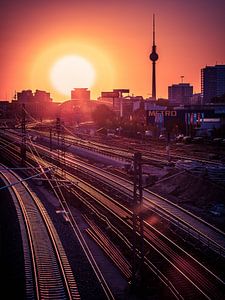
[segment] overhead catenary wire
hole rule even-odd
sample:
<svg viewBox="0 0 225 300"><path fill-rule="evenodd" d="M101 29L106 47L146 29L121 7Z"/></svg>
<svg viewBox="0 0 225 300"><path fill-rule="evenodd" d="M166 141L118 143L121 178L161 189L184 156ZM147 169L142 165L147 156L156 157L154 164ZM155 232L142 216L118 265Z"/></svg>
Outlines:
<svg viewBox="0 0 225 300"><path fill-rule="evenodd" d="M27 177L28 178L23 178L20 180L9 185L7 185L0 187L0 190L2 190L2 189L10 187L25 181L27 181L38 176L40 176L40 174L42 174L50 172L52 170L47 170L45 171L43 173L43 171L31 176Z"/></svg>
<svg viewBox="0 0 225 300"><path fill-rule="evenodd" d="M36 155L34 155L34 153L30 146L28 146L32 154L34 159L41 169L43 169L42 165L40 163L37 158L38 157L41 162L42 160L44 165L45 164L44 160L41 158L35 146L31 140L30 138L31 145L33 146L34 150L36 153ZM61 202L60 199L58 192L57 192L51 182L47 176L45 176L48 182L55 194L55 195L59 202Z"/></svg>
<svg viewBox="0 0 225 300"><path fill-rule="evenodd" d="M70 224L75 234L79 241L82 248L98 279L107 297L107 299L114 299L114 297L108 285L103 276L101 271L98 266L89 247L86 242L80 229L77 223L74 218L72 213L66 201L65 197L62 192L61 188L57 180L56 179L56 183L58 191L58 193L53 185L52 185L51 181L48 181L53 190L56 194L59 202L63 210L68 213L69 221ZM31 142L34 148L34 151L36 151L37 155L42 162L44 163L43 159L40 157L36 148L32 141ZM63 200L60 199L59 194L61 195L62 199ZM38 164L37 158L35 158ZM47 179L48 179L46 175L45 175Z"/></svg>
<svg viewBox="0 0 225 300"><path fill-rule="evenodd" d="M0 149L1 150L7 149L7 147L11 147L10 146L15 144L17 141L13 141L15 142L8 142L8 144L4 146L1 146Z"/></svg>

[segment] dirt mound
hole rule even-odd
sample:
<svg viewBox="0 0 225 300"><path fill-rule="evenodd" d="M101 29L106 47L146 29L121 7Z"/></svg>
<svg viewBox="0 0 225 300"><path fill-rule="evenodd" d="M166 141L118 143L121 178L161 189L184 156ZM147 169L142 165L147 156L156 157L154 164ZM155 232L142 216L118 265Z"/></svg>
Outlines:
<svg viewBox="0 0 225 300"><path fill-rule="evenodd" d="M225 190L224 188L210 182L203 177L199 176L195 176L187 172L183 172L183 173L173 177L164 180L158 183L151 187L151 190L157 191L159 193L172 196L172 198L176 198L178 203L188 203L198 207L204 206L209 207L215 204L220 203L225 203Z"/></svg>
<svg viewBox="0 0 225 300"><path fill-rule="evenodd" d="M224 208L225 204L225 188L222 187L211 182L203 177L199 176L195 176L186 171L185 171L175 176L171 176L160 181L155 183L151 188L152 191L166 198L172 202L177 204L187 210L198 216L209 223L219 228L224 232L225 224L225 212Z"/></svg>

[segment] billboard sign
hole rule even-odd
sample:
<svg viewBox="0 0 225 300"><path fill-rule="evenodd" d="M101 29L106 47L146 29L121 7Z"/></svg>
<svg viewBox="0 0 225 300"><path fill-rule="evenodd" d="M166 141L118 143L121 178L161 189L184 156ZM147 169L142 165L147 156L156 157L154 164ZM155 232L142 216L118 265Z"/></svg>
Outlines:
<svg viewBox="0 0 225 300"><path fill-rule="evenodd" d="M118 98L119 96L119 92L114 91L112 92L101 92L101 97L104 98Z"/></svg>
<svg viewBox="0 0 225 300"><path fill-rule="evenodd" d="M162 109L158 109L156 110L148 110L147 113L147 124L150 124L160 126L164 126L167 130L171 130L172 127L176 125L175 124L177 121L178 116L178 112L176 110Z"/></svg>
<svg viewBox="0 0 225 300"><path fill-rule="evenodd" d="M176 117L177 115L177 111L173 110L149 110L148 112L148 116L150 117L154 117L152 116L157 117L155 116L159 115L167 117Z"/></svg>
<svg viewBox="0 0 225 300"><path fill-rule="evenodd" d="M129 93L131 91L128 89L113 89L113 92L125 93Z"/></svg>

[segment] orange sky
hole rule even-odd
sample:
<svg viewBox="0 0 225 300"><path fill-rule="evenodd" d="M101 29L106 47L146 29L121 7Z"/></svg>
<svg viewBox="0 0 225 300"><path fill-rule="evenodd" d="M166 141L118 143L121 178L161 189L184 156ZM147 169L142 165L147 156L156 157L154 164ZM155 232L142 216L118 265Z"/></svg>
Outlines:
<svg viewBox="0 0 225 300"><path fill-rule="evenodd" d="M58 58L68 54L73 54L82 56L90 61L96 70L96 83L91 89L92 98L96 99L102 91L112 90L114 88L129 88L132 94L147 97L151 95L151 63L148 57L151 51L152 37L152 14L156 13L156 42L159 59L157 63L157 97L167 97L168 85L180 82L180 76L184 75L184 81L193 84L195 93L200 91L200 69L206 65L225 64L225 0L197 0L183 1L173 0L169 1L163 0L124 0L104 1L100 0L92 1L88 0L78 1L72 0L54 1L2 0L1 4L0 21L0 69L0 99L12 99L15 92L25 89L39 89L49 91L56 102L69 98L57 93L51 84L49 74L51 67Z"/></svg>

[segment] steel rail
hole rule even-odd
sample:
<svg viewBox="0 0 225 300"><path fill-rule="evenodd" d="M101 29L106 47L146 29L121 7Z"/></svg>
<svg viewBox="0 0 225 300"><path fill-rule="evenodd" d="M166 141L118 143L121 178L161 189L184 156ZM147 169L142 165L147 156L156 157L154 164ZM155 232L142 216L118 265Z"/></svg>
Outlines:
<svg viewBox="0 0 225 300"><path fill-rule="evenodd" d="M29 190L27 185L14 172L7 170L6 172L0 171L9 183L13 181L18 181L17 185L10 186L10 188L16 196L19 202L23 214L27 229L29 238L32 256L35 278L36 294L38 299L80 299L79 292L68 261L62 245L51 221L43 206L35 195ZM44 220L45 225L42 225Z"/></svg>

